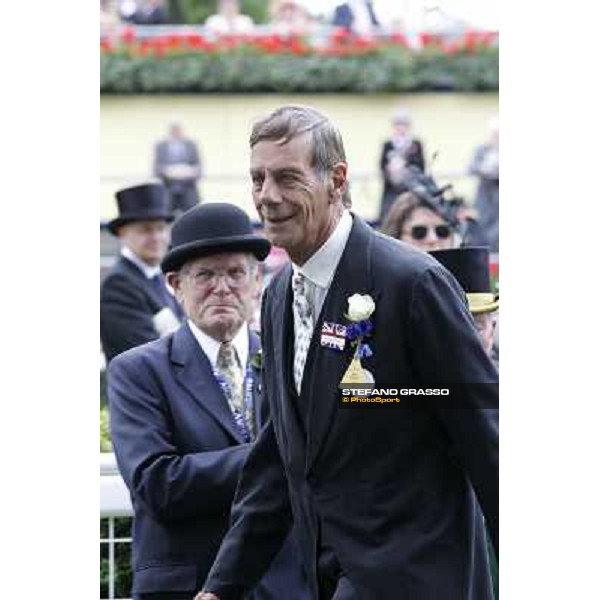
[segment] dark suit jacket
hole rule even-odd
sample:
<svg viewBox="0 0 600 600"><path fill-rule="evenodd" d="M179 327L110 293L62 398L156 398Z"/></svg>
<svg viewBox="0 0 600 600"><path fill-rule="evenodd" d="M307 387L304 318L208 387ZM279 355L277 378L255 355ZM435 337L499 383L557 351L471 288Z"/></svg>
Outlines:
<svg viewBox="0 0 600 600"><path fill-rule="evenodd" d="M389 178L387 171L387 166L390 160L390 154L394 149L394 145L392 140L388 140L383 144L380 159L380 168L384 182L384 191L390 190L397 194L407 190L405 186L394 184ZM420 141L415 139L406 153L405 160L407 165L414 166L423 172L425 169L425 163L422 144Z"/></svg>
<svg viewBox="0 0 600 600"><path fill-rule="evenodd" d="M182 317L181 309L174 298L165 299L134 263L124 257L120 257L101 285L100 306L100 331L102 346L107 362L123 351L158 338L159 334L153 323L153 316L165 307L169 307L178 318Z"/></svg>
<svg viewBox="0 0 600 600"><path fill-rule="evenodd" d="M264 386L273 418L256 442L241 476L230 528L204 588L235 599L243 584L249 584L275 550L293 518L299 526L300 540L313 598L317 598L317 553L320 542L331 548L360 600L483 600L492 599L482 507L496 548L498 539L498 418L497 405L497 372L485 354L468 311L464 294L452 276L429 256L401 242L374 232L357 216L316 326L305 368L300 398L293 393L292 361L293 327L290 281L291 267L283 268L266 292L263 316ZM460 408L429 405L421 408L341 410L336 396L337 386L350 362L351 350L340 353L319 345L322 321L343 323L349 295L369 293L375 299L374 330L370 343L374 355L362 361L378 383L403 387L432 387L449 382L479 382L487 385L465 387Z"/></svg>
<svg viewBox="0 0 600 600"><path fill-rule="evenodd" d="M344 3L337 6L335 9L332 21L332 25L345 28L351 31L354 20L354 15L349 3ZM374 13L371 1L367 2L367 9L370 15L372 24L378 27L379 23Z"/></svg>
<svg viewBox="0 0 600 600"><path fill-rule="evenodd" d="M243 442L221 389L213 374L209 360L199 346L186 322L176 333L123 353L110 363L108 374L108 391L113 442L120 471L130 491L135 513L133 539L134 594L196 590L206 576L228 526L232 501L241 468L251 445ZM290 536L266 576L250 598L257 600L287 598L306 600L303 575L295 541ZM258 430L267 420L267 404L260 399L260 373L255 370L254 401ZM255 354L259 347L258 337L251 333L250 354Z"/></svg>

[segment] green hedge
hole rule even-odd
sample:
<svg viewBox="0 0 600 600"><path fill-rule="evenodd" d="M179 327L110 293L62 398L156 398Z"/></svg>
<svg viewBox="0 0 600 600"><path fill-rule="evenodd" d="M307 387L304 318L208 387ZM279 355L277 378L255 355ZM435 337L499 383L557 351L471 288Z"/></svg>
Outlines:
<svg viewBox="0 0 600 600"><path fill-rule="evenodd" d="M479 48L474 51L463 50L455 53L445 53L439 50L429 49L417 53L398 47L378 50L360 55L340 56L327 56L315 54L299 55L288 53L267 54L253 48L238 48L224 52L209 53L186 51L167 53L161 57L125 51L101 52L101 94L198 93L360 93L438 91L442 90L466 92L481 91L496 91L498 87L498 48Z"/></svg>

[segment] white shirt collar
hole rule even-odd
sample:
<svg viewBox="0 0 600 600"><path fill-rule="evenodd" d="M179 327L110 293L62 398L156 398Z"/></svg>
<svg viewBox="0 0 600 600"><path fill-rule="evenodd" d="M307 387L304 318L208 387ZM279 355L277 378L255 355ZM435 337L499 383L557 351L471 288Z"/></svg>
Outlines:
<svg viewBox="0 0 600 600"><path fill-rule="evenodd" d="M344 209L341 218L332 234L320 248L301 266L292 264L294 273L300 272L318 287L327 289L331 282L347 242L352 226L353 220L348 210Z"/></svg>
<svg viewBox="0 0 600 600"><path fill-rule="evenodd" d="M121 250L121 255L132 262L141 270L145 277L149 279L153 279L157 275L161 273L161 269L159 265L155 266L149 265L140 259L131 249L124 245Z"/></svg>
<svg viewBox="0 0 600 600"><path fill-rule="evenodd" d="M189 318L188 323L191 331L209 360L213 369L216 369L217 358L221 343L210 336L197 327ZM249 352L249 336L247 326L243 325L233 339L232 343L237 353L242 369L246 368Z"/></svg>

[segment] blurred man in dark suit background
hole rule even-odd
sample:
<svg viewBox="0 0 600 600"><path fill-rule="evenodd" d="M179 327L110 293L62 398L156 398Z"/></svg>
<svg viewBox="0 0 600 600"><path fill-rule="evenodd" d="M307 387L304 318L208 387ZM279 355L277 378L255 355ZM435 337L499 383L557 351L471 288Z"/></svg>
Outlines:
<svg viewBox="0 0 600 600"><path fill-rule="evenodd" d="M200 198L196 184L202 175L202 167L200 155L197 145L194 141L185 137L182 124L175 119L169 126L169 134L167 138L157 143L154 152L154 161L153 170L155 175L161 179L168 190L171 201L171 208L176 215L189 209L197 204Z"/></svg>
<svg viewBox="0 0 600 600"><path fill-rule="evenodd" d="M159 265L167 250L169 239L169 224L173 219L166 191L161 184L146 184L119 190L116 195L120 215L108 223L108 230L121 241L121 255L102 283L100 301L100 329L102 346L107 362L123 351L170 333L178 327L184 312L167 286Z"/></svg>

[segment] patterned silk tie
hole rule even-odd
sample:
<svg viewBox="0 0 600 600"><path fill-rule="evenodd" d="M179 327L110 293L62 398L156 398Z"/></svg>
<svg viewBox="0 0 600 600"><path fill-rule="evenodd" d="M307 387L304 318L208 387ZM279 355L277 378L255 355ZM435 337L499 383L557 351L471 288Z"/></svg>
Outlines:
<svg viewBox="0 0 600 600"><path fill-rule="evenodd" d="M292 281L292 286L294 297L294 317L295 333L293 374L297 393L300 394L304 368L311 339L314 327L313 318L313 309L310 301L308 297L308 286L310 285L305 276L298 272L294 274Z"/></svg>
<svg viewBox="0 0 600 600"><path fill-rule="evenodd" d="M239 361L235 348L231 342L226 342L221 344L217 358L217 369L226 382L229 393L228 399L233 409L235 421L244 434L249 431L253 433L253 417L251 407L246 407L244 400L244 373Z"/></svg>

